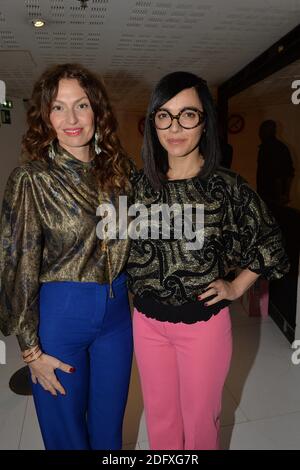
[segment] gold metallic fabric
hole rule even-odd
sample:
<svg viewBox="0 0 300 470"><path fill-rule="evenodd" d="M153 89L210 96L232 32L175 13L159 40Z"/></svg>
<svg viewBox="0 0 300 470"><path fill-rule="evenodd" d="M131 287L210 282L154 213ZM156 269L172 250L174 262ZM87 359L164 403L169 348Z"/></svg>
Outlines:
<svg viewBox="0 0 300 470"><path fill-rule="evenodd" d="M174 204L204 204L204 246L196 250L187 250L187 239L162 239L140 239L132 240L129 260L127 266L129 288L135 294L141 297L151 297L158 302L175 306L197 300L197 296L205 291L208 285L217 279L223 278L231 271L238 267L248 269L269 279L279 279L289 270L289 263L283 247L280 229L264 203L241 176L227 169L219 168L205 180L198 177L182 180L168 180L160 191L155 192L143 172L135 179L135 200L137 204L144 204L150 212L151 204L166 204L170 207ZM164 227L160 226L160 234Z"/></svg>
<svg viewBox="0 0 300 470"><path fill-rule="evenodd" d="M55 160L28 162L16 168L10 176L7 184L3 202L1 221L0 258L1 277L0 292L0 328L5 335L16 334L22 350L34 346L38 341L37 333L39 317L39 289L42 282L69 281L109 283L109 276L107 266L107 252L101 249L102 241L97 238L96 227L100 219L96 214L100 196L93 170L95 161L86 163L82 162L69 153L59 147ZM122 271L128 256L129 240L110 240L108 244L111 261L112 280ZM101 194L101 202L108 200L107 195Z"/></svg>

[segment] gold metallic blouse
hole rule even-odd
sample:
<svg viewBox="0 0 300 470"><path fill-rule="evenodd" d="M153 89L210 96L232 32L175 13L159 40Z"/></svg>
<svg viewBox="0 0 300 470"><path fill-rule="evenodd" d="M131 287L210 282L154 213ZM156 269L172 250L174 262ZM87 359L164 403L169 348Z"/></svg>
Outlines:
<svg viewBox="0 0 300 470"><path fill-rule="evenodd" d="M39 316L39 289L41 283L55 281L71 281L109 283L109 277L106 251L102 249L103 242L97 238L96 229L99 218L95 213L99 203L99 194L93 170L94 162L82 162L60 147L54 161L30 161L16 168L8 179L3 202L0 232L0 328L5 335L16 334L22 351L38 343L37 331ZM112 280L123 270L128 255L128 240L117 240L108 241ZM102 202L109 201L102 195Z"/></svg>
<svg viewBox="0 0 300 470"><path fill-rule="evenodd" d="M281 278L289 269L289 262L284 251L280 229L264 203L241 176L221 167L204 180L197 176L189 179L168 181L164 184L162 190L155 192L145 174L141 172L134 182L136 204L144 204L148 209L154 204L166 204L170 207L174 204L204 204L204 242L201 249L191 250L187 248L187 239L165 239L161 236L156 239L152 237L132 239L130 254L127 267L129 287L135 296L153 299L162 304L173 306L179 306L188 302L197 301L197 296L204 292L209 284L217 279L223 278L232 270L238 267L248 269L269 279ZM160 235L163 231L163 221L160 221Z"/></svg>

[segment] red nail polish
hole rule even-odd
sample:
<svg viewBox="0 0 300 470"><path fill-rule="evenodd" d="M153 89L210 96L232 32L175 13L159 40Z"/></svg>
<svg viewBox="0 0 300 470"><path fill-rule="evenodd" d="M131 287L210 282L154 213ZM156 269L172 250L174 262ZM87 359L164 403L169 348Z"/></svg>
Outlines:
<svg viewBox="0 0 300 470"><path fill-rule="evenodd" d="M201 300L201 296L198 296L198 299Z"/></svg>
<svg viewBox="0 0 300 470"><path fill-rule="evenodd" d="M208 303L204 303L204 306L208 306Z"/></svg>
<svg viewBox="0 0 300 470"><path fill-rule="evenodd" d="M73 367L71 367L69 370L70 373L73 373L77 370Z"/></svg>

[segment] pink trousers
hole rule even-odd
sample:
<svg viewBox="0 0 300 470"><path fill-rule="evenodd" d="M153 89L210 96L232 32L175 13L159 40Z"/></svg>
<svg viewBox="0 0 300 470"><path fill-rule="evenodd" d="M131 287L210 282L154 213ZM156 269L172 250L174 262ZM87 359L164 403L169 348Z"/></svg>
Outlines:
<svg viewBox="0 0 300 470"><path fill-rule="evenodd" d="M147 317L135 309L133 322L135 351L141 382L150 449L157 450L168 450L172 449L185 450L219 449L219 428L223 386L229 369L232 351L231 321L228 307L223 309L206 322L199 322L192 324L161 322Z"/></svg>

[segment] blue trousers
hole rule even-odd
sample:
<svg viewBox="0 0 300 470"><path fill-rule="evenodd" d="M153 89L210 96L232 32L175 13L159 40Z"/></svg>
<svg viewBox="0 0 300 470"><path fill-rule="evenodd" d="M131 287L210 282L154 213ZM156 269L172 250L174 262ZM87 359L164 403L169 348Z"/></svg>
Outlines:
<svg viewBox="0 0 300 470"><path fill-rule="evenodd" d="M52 282L42 284L40 291L40 312L39 335L41 346L44 352L76 368L75 373L66 373L58 369L54 372L66 391L65 397L58 392L57 398L44 390L40 384L32 384L34 401L43 438L46 449L59 450L87 450L92 449L117 450L122 448L122 425L128 392L132 358L132 334L131 319L125 275L121 274L113 283L114 298L109 298L109 288L107 284L102 285L92 282Z"/></svg>

